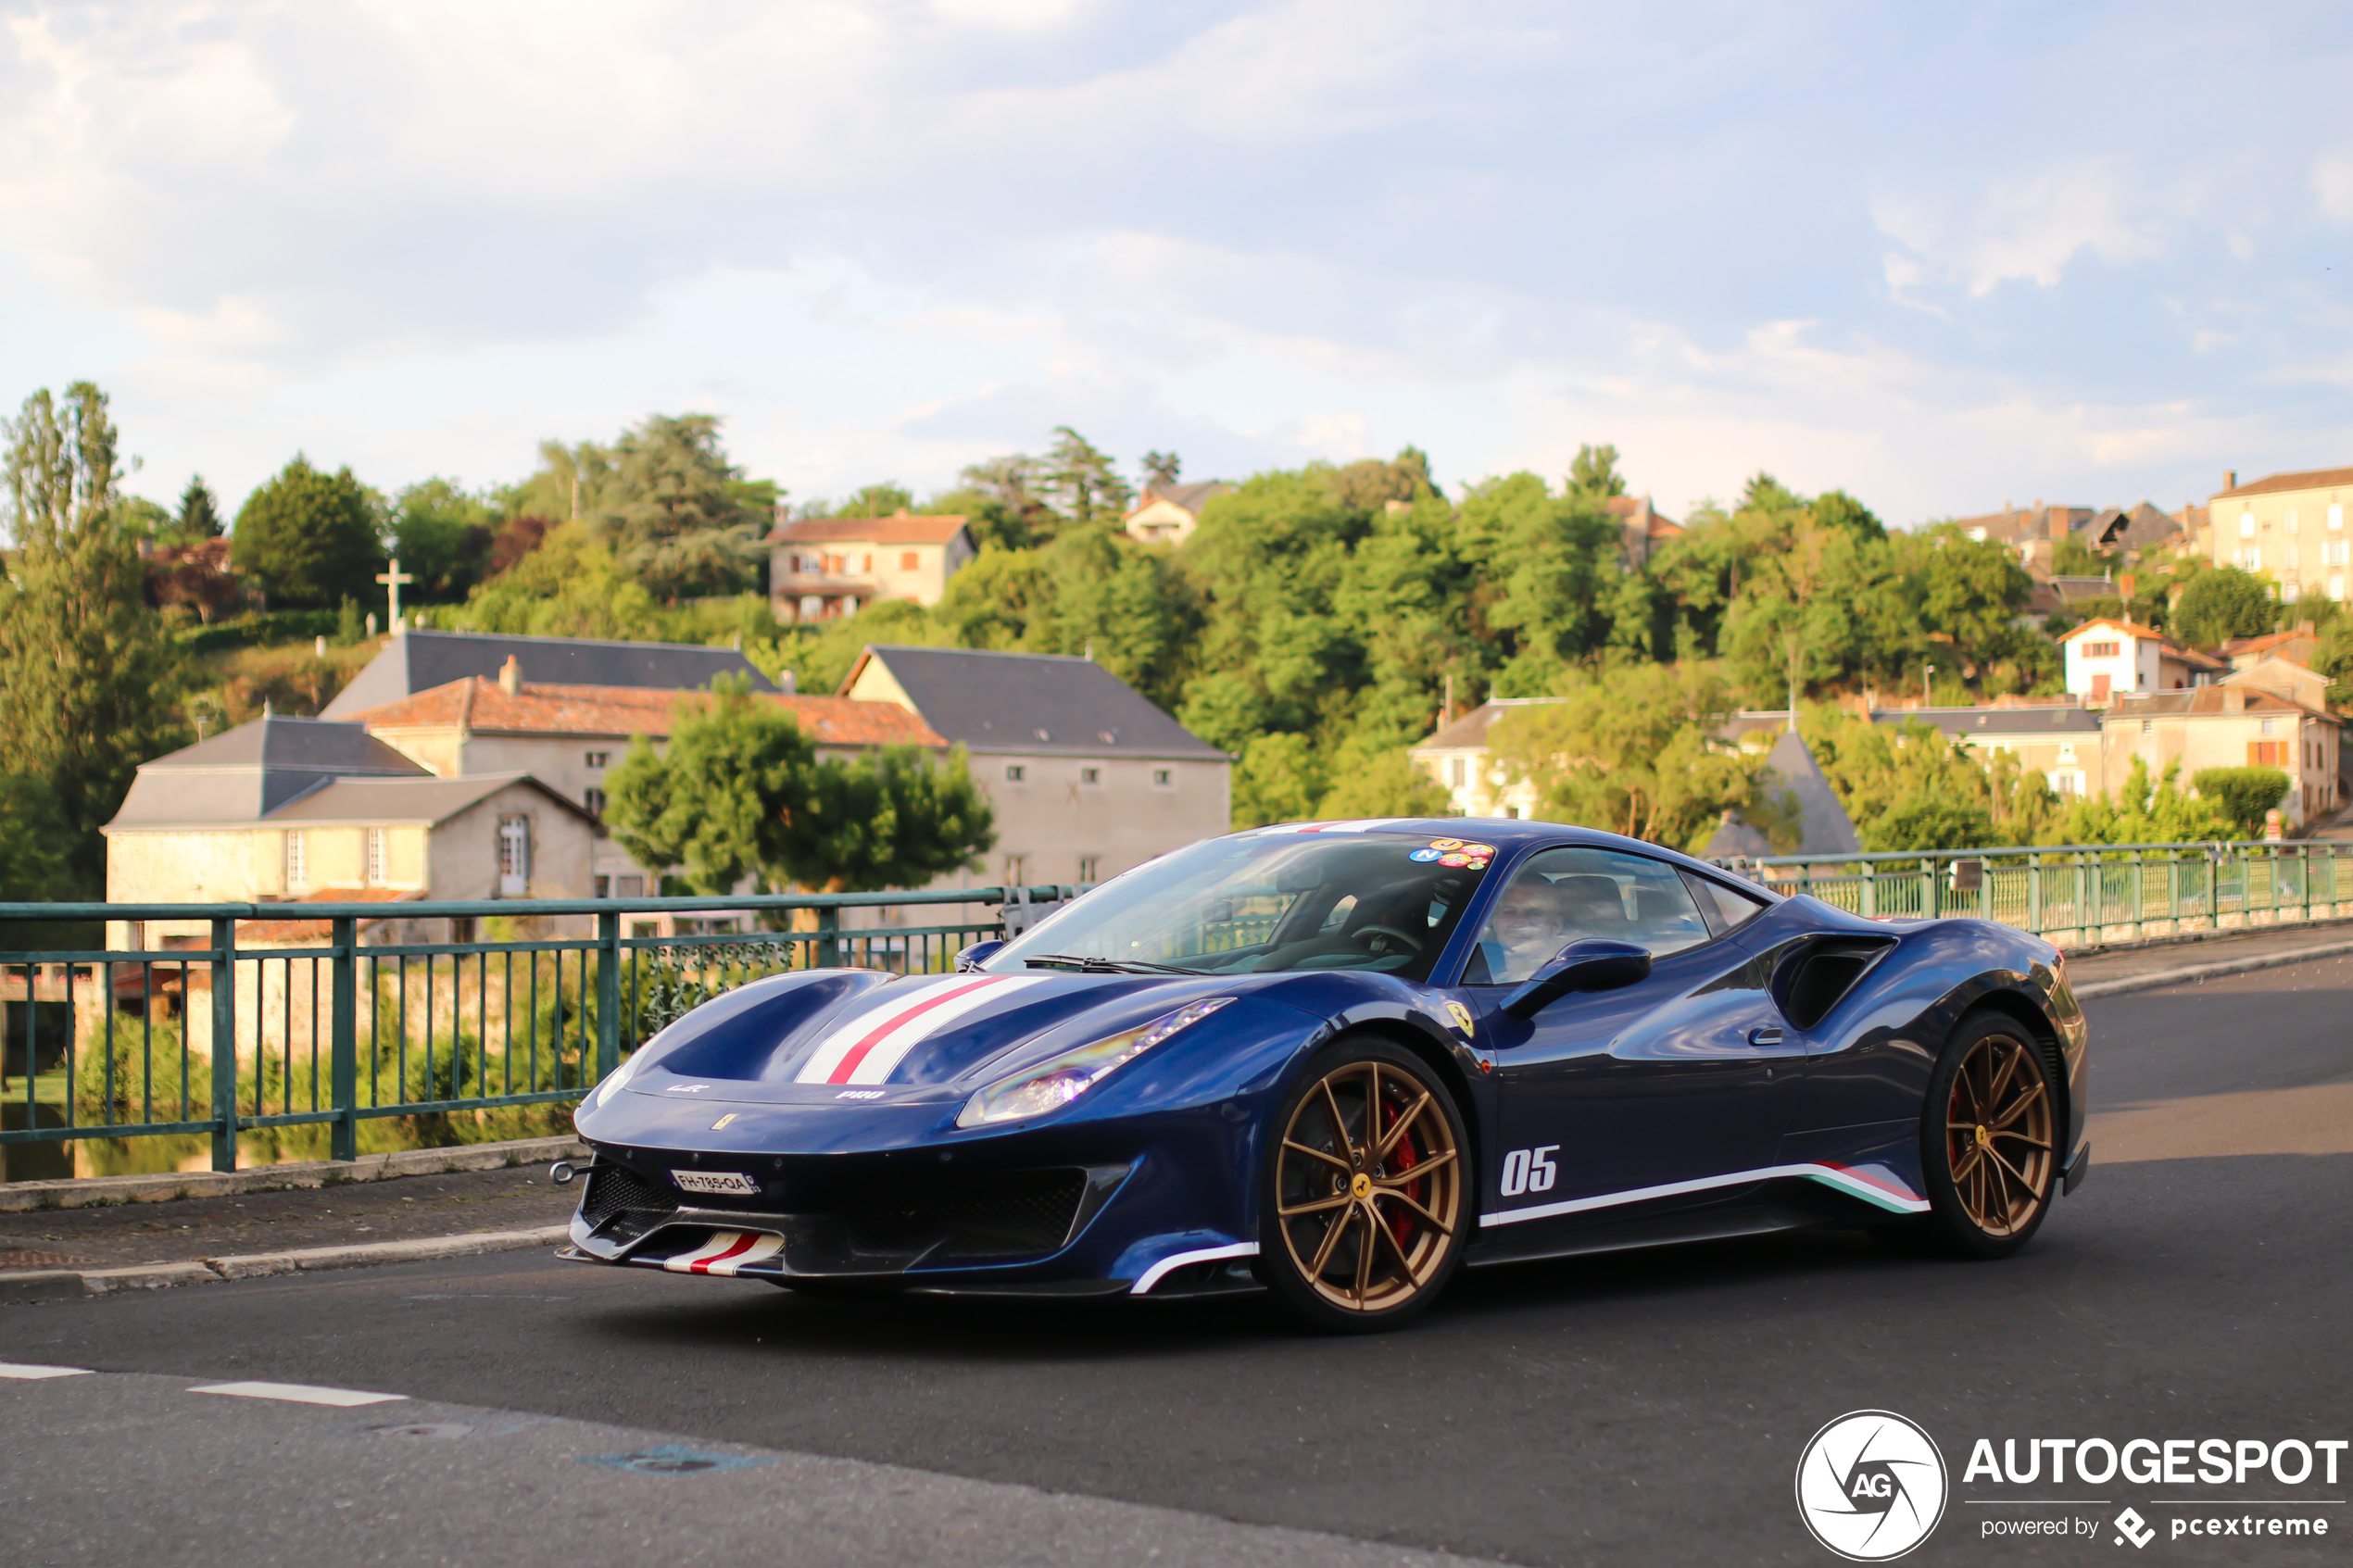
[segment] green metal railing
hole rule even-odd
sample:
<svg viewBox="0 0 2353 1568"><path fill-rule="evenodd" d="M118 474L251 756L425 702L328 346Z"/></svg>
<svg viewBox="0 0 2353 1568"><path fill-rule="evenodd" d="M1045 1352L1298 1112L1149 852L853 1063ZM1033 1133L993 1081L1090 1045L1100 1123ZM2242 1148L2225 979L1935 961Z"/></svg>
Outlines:
<svg viewBox="0 0 2353 1568"><path fill-rule="evenodd" d="M962 947L1005 933L1005 903L1053 903L1078 889L1047 886L936 892L607 900L223 905L0 904L0 925L138 922L143 938L130 949L0 950L7 1038L0 1051L0 1148L92 1139L209 1138L212 1169L236 1169L240 1134L324 1125L330 1160L357 1159L362 1123L561 1106L578 1099L635 1047L699 1002L753 979L790 970L847 964L901 972L946 972ZM421 922L448 922L448 941L404 940ZM497 939L474 939L484 922L506 928ZM679 916L716 928L679 932ZM953 922L913 924L929 909Z"/></svg>
<svg viewBox="0 0 2353 1568"><path fill-rule="evenodd" d="M1997 848L1763 858L1718 862L1780 892L1806 893L1868 918L1898 919L1973 916L2020 927L2069 948L2236 925L2256 925L2353 915L2353 844L2301 841Z"/></svg>

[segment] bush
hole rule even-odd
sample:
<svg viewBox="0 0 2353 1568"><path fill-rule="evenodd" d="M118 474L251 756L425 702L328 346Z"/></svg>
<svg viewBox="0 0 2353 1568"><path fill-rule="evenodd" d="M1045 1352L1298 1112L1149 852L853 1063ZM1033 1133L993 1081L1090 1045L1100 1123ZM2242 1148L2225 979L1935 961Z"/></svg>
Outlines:
<svg viewBox="0 0 2353 1568"><path fill-rule="evenodd" d="M2290 788L2291 781L2284 771L2268 766L2205 769L2193 775L2191 784L2201 798L2215 802L2237 826L2239 837L2255 838L2262 835L2267 811L2279 806Z"/></svg>

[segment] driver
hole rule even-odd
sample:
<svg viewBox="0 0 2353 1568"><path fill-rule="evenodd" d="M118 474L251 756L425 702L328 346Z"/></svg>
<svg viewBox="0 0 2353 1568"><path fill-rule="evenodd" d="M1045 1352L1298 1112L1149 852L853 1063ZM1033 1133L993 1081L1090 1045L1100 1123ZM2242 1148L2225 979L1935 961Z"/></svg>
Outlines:
<svg viewBox="0 0 2353 1568"><path fill-rule="evenodd" d="M1517 878L1505 891L1479 942L1490 975L1498 983L1522 981L1554 956L1568 940L1572 921L1560 889L1539 874L1526 873Z"/></svg>

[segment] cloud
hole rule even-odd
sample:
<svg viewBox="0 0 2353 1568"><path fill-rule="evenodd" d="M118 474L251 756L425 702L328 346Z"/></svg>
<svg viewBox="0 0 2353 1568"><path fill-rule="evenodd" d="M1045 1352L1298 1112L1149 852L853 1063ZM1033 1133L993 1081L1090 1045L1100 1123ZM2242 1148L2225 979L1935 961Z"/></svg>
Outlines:
<svg viewBox="0 0 2353 1568"><path fill-rule="evenodd" d="M2353 150L2338 149L2322 155L2313 164L2310 180L2313 194L2322 215L2340 228L2353 225Z"/></svg>
<svg viewBox="0 0 2353 1568"><path fill-rule="evenodd" d="M2116 266L2162 255L2166 224L2150 197L2134 190L2120 161L2107 158L1990 185L1973 202L1944 204L1906 195L1873 202L1871 212L1881 232L1904 245L1919 260L1903 259L1901 284L1895 257L1888 263L1889 282L1898 289L1919 281L1923 269L1964 283L1971 296L1983 297L2007 281L2027 281L2046 288L2058 284L2070 262L2085 250Z"/></svg>

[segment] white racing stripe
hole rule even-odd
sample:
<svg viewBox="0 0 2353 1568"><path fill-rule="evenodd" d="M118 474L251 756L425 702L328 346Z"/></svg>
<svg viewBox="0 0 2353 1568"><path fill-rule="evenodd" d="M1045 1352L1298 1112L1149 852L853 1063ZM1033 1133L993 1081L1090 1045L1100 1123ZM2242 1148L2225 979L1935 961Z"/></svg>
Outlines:
<svg viewBox="0 0 2353 1568"><path fill-rule="evenodd" d="M404 1400L409 1397L400 1395L269 1382L235 1382L193 1387L188 1392L278 1400L332 1407L353 1407Z"/></svg>
<svg viewBox="0 0 2353 1568"><path fill-rule="evenodd" d="M910 1049L979 1008L1049 977L1045 976L995 976L963 973L896 994L883 1005L866 1010L827 1035L794 1080L801 1084L876 1085L884 1083Z"/></svg>
<svg viewBox="0 0 2353 1568"><path fill-rule="evenodd" d="M664 1261L661 1268L669 1272L734 1276L743 1266L771 1258L782 1248L782 1237L772 1234L719 1230L698 1248Z"/></svg>
<svg viewBox="0 0 2353 1568"><path fill-rule="evenodd" d="M1261 1249L1257 1243L1245 1242L1177 1253L1162 1260L1147 1270L1131 1287L1131 1295L1147 1294L1168 1273L1191 1263L1256 1256Z"/></svg>
<svg viewBox="0 0 2353 1568"><path fill-rule="evenodd" d="M1613 1207L1782 1178L1811 1179L1896 1213L1926 1213L1931 1205L1889 1179L1870 1177L1858 1171L1830 1164L1810 1162L1769 1167L1483 1214L1478 1218L1481 1226L1493 1226Z"/></svg>
<svg viewBox="0 0 2353 1568"><path fill-rule="evenodd" d="M91 1369L22 1363L0 1362L0 1379L31 1380L91 1374Z"/></svg>

